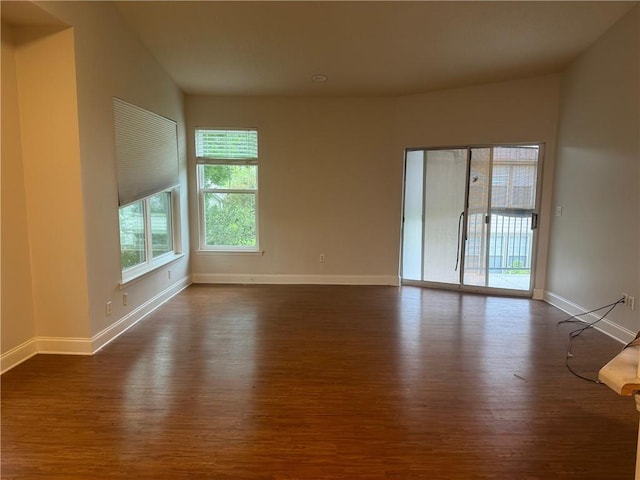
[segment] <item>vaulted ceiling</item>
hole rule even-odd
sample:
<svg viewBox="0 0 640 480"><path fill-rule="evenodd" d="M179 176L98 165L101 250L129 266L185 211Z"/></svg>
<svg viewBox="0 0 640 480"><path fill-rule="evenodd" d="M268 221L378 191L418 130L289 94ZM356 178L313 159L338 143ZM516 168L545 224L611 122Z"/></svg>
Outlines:
<svg viewBox="0 0 640 480"><path fill-rule="evenodd" d="M560 71L638 2L491 2L353 1L217 2L217 1L115 2L121 14L184 91L193 94L240 95L402 95L438 89L538 75ZM329 79L324 82L312 82L313 74L325 74Z"/></svg>
<svg viewBox="0 0 640 480"><path fill-rule="evenodd" d="M486 1L281 1L118 1L113 4L142 41L181 88L188 94L232 95L389 96L426 92L431 90L507 80L559 72L639 2L589 1ZM24 24L28 13L23 2L2 2L2 19ZM325 82L313 82L312 77L318 73L329 77Z"/></svg>

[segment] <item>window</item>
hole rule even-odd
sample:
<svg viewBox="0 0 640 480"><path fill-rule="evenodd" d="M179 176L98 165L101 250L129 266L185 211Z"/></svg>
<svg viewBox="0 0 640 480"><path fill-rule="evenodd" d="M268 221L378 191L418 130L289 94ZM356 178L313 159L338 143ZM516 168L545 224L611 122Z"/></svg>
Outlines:
<svg viewBox="0 0 640 480"><path fill-rule="evenodd" d="M532 209L535 202L535 192L539 146L526 146L524 147L494 147L494 164L492 186L492 207L512 209L517 208Z"/></svg>
<svg viewBox="0 0 640 480"><path fill-rule="evenodd" d="M205 250L221 250L258 251L257 205L258 183L258 137L256 129L196 129L195 133L200 225L200 249Z"/></svg>
<svg viewBox="0 0 640 480"><path fill-rule="evenodd" d="M120 208L119 213L121 256L121 263L124 280L129 279L164 264L173 259L175 255L173 227L173 191L165 191L135 202Z"/></svg>
<svg viewBox="0 0 640 480"><path fill-rule="evenodd" d="M178 213L178 195L179 175L177 131L177 122L117 98L113 98L116 162L118 186L120 241L122 277L123 282L129 281L170 262L179 257L179 228L174 229L174 225L179 225Z"/></svg>

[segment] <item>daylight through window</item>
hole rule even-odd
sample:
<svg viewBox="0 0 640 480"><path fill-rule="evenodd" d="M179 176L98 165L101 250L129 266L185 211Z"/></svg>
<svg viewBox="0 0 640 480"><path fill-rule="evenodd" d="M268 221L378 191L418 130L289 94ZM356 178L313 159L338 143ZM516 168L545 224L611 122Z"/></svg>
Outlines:
<svg viewBox="0 0 640 480"><path fill-rule="evenodd" d="M113 105L115 140L115 156L117 171L122 279L125 283L171 262L180 255L179 228L174 229L174 225L179 225L179 175L177 122L117 98L113 98Z"/></svg>
<svg viewBox="0 0 640 480"><path fill-rule="evenodd" d="M155 263L162 260L166 255L174 253L172 197L172 191L164 191L120 208L119 213L121 253L121 263L123 272L142 268L153 267Z"/></svg>
<svg viewBox="0 0 640 480"><path fill-rule="evenodd" d="M258 140L257 131L253 129L196 129L195 134L200 217L200 248L206 250L241 250L256 251L258 247L257 213L258 173Z"/></svg>

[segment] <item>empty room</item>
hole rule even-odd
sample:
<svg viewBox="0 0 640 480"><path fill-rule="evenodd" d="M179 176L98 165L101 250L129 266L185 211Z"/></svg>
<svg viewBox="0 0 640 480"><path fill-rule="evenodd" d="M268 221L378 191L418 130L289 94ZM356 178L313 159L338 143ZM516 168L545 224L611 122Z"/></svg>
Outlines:
<svg viewBox="0 0 640 480"><path fill-rule="evenodd" d="M639 363L640 299L640 11L639 2L205 1L2 1L1 130L1 477L9 479L547 479L637 479Z"/></svg>

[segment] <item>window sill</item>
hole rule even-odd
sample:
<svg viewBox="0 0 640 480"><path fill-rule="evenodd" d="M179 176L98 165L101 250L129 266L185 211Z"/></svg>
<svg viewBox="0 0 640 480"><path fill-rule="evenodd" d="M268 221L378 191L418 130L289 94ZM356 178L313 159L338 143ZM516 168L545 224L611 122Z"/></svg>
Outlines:
<svg viewBox="0 0 640 480"><path fill-rule="evenodd" d="M122 274L122 279L120 283L120 290L144 278L162 268L185 257L183 253L178 253L180 254L167 255L160 258L156 261L140 269L133 269L133 271L127 272Z"/></svg>
<svg viewBox="0 0 640 480"><path fill-rule="evenodd" d="M266 250L203 250L201 249L194 252L197 255L202 255L206 256L211 255L216 256L220 255L222 256L235 255L239 255L243 256L250 255L264 256Z"/></svg>

